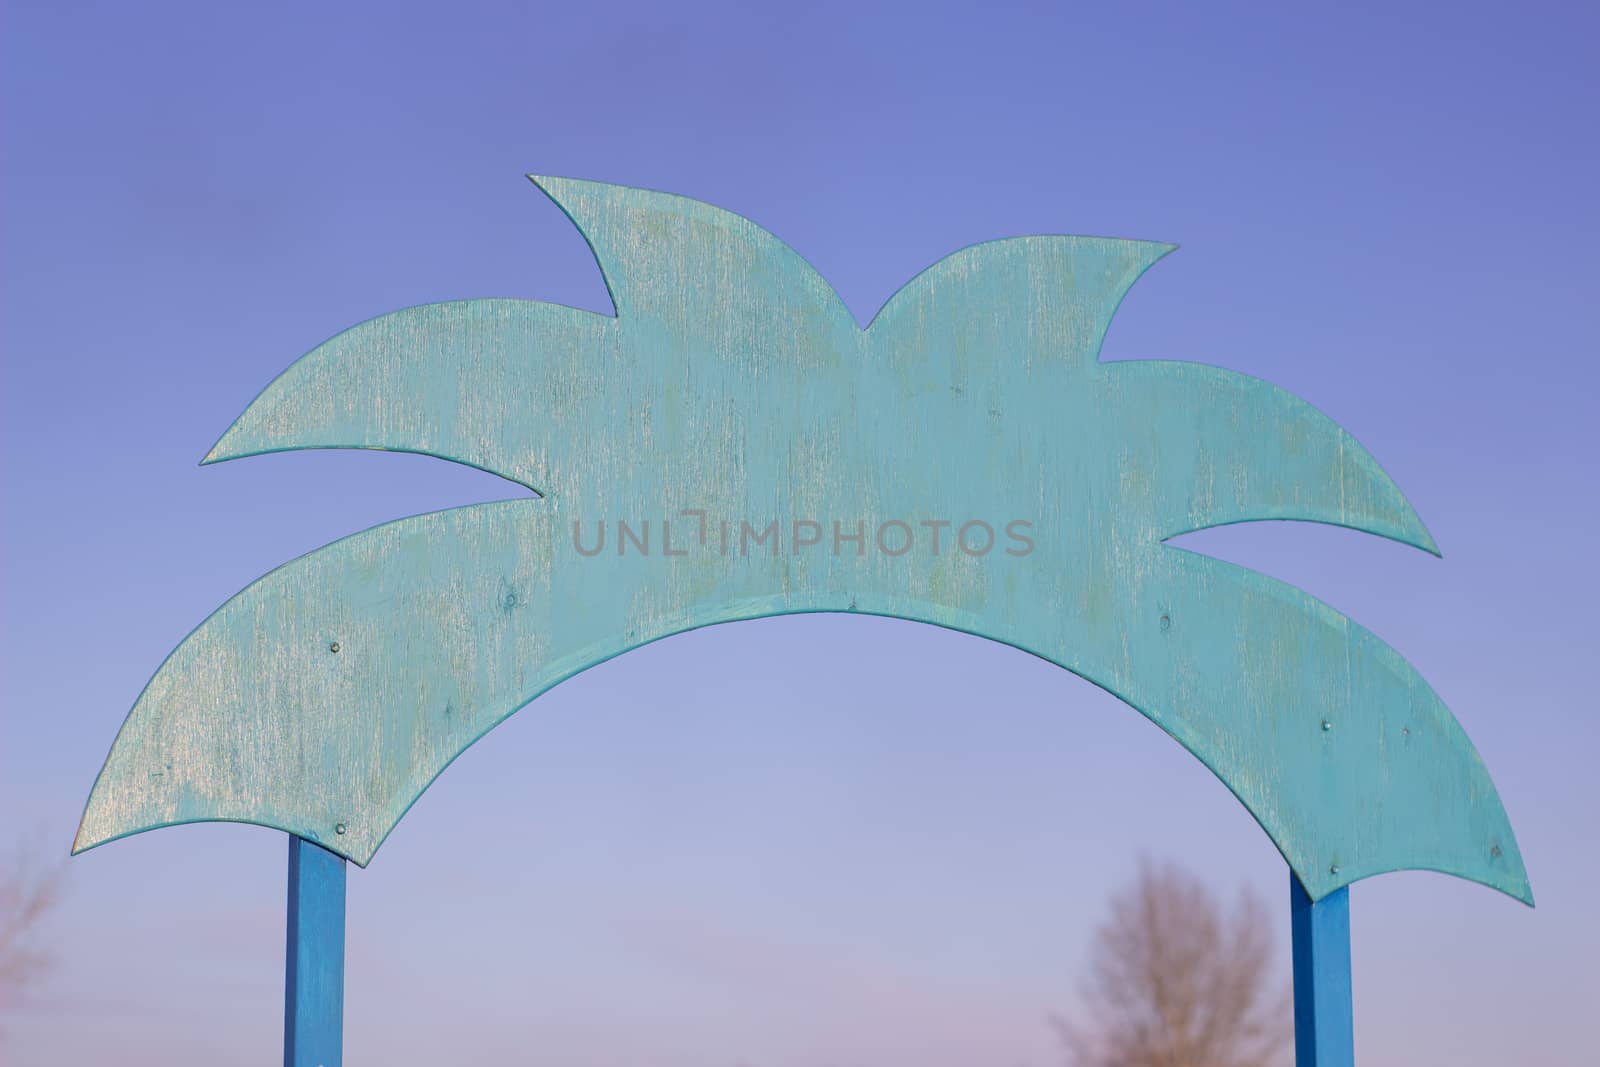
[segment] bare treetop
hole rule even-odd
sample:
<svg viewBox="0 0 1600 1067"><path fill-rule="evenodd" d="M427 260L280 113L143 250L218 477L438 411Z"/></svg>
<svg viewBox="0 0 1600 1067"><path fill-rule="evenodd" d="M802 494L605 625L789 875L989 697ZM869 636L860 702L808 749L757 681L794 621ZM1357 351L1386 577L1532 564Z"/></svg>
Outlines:
<svg viewBox="0 0 1600 1067"><path fill-rule="evenodd" d="M1157 866L1144 862L1135 881L1113 900L1110 916L1097 931L1090 951L1089 970L1081 990L1082 1009L1077 1020L1055 1020L1074 1067L1266 1067L1279 1061L1293 1030L1287 993L1272 972L1272 936L1260 900L1244 891L1229 915L1212 892L1194 876L1169 863Z"/></svg>
<svg viewBox="0 0 1600 1067"><path fill-rule="evenodd" d="M38 933L40 925L60 898L61 872L60 867L47 867L25 850L19 849L0 872L0 1017L14 1013L23 996L48 968L50 956L39 944Z"/></svg>

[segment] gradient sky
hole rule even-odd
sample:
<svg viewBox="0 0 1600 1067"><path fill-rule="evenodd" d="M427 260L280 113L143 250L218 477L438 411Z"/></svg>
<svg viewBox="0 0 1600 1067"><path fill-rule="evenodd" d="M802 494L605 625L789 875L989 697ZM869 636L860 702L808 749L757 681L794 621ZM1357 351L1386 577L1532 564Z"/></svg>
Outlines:
<svg viewBox="0 0 1600 1067"><path fill-rule="evenodd" d="M1205 531L1184 544L1295 582L1367 625L1413 661L1457 714L1491 769L1518 834L1539 907L1436 874L1392 874L1352 888L1357 1046L1362 1064L1572 1064L1592 1045L1600 940L1596 695L1596 280L1600 18L1591 4L1385 4L1294 13L1285 5L793 5L770 17L743 5L175 5L7 3L4 16L3 542L0 546L0 851L31 840L65 865L66 897L45 932L58 966L0 1038L5 1065L280 1063L284 836L258 827L204 824L146 834L64 861L83 801L122 718L164 655L223 599L281 561L387 518L509 494L499 479L418 456L290 453L200 469L196 462L255 393L297 356L352 323L411 303L512 295L609 310L601 277L577 231L521 177L529 171L668 189L739 211L779 234L828 277L863 322L906 278L974 240L1044 231L1140 237L1183 245L1135 287L1111 329L1104 358L1193 358L1265 377L1305 397L1351 429L1398 480L1441 545L1444 559L1340 529L1275 523ZM455 762L350 886L346 1051L350 1063L814 1067L1043 1067L1059 1060L1046 1017L1072 1008L1089 934L1142 855L1180 860L1228 895L1246 886L1268 902L1287 975L1287 869L1265 836L1206 770L1130 708L1042 660L964 635L879 619L812 615L713 628L646 647L564 683Z"/></svg>

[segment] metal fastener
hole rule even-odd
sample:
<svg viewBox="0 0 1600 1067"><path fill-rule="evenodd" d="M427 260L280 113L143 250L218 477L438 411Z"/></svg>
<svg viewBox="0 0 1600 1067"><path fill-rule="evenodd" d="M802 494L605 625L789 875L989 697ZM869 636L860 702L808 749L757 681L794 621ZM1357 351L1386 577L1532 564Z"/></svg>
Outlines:
<svg viewBox="0 0 1600 1067"><path fill-rule="evenodd" d="M336 824L335 829L336 834L343 835L347 832L346 824L342 823Z"/></svg>
<svg viewBox="0 0 1600 1067"><path fill-rule="evenodd" d="M341 646L339 642L335 641L330 643L329 647L329 651L336 654L340 652Z"/></svg>

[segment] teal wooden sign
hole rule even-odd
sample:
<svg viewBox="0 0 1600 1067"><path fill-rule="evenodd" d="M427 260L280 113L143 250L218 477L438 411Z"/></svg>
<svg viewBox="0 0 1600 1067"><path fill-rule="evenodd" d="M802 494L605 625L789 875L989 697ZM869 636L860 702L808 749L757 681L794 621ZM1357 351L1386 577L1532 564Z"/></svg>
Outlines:
<svg viewBox="0 0 1600 1067"><path fill-rule="evenodd" d="M962 630L1034 653L1108 690L1152 720L1217 774L1277 845L1294 873L1296 952L1334 937L1302 984L1348 982L1348 944L1327 919L1354 880L1409 867L1447 872L1533 902L1515 838L1486 768L1448 708L1399 653L1326 604L1278 580L1165 543L1179 534L1228 523L1287 518L1346 526L1436 552L1433 540L1391 479L1353 438L1303 400L1260 380L1198 363L1097 361L1108 323L1129 287L1170 245L1058 235L995 241L958 251L911 280L863 330L824 280L793 250L746 219L679 196L567 179L534 178L588 238L613 297L615 317L527 300L476 300L409 308L357 325L303 356L255 400L206 457L206 463L290 449L361 448L419 452L497 473L538 495L410 517L357 534L282 566L229 600L174 651L133 706L90 796L74 851L156 827L208 819L259 823L293 835L295 871L336 871L291 880L291 912L338 889L342 946L342 857L364 866L437 774L489 730L564 678L645 643L700 626L794 612L870 612ZM1301 1025L1302 1062L1338 1063L1348 1024L1324 1012Z"/></svg>

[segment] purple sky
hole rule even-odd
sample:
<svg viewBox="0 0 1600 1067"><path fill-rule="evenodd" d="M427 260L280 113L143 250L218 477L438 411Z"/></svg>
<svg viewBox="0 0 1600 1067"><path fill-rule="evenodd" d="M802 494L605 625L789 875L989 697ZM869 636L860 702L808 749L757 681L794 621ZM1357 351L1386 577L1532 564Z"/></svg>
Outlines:
<svg viewBox="0 0 1600 1067"><path fill-rule="evenodd" d="M499 479L416 456L324 453L271 456L200 470L196 462L256 392L298 355L353 322L416 302L513 295L607 309L603 282L579 235L521 174L571 175L676 191L748 214L809 257L864 321L906 278L974 240L1045 231L1180 242L1125 301L1105 358L1193 358L1265 377L1311 400L1363 440L1419 508L1445 558L1342 530L1278 523L1207 531L1184 543L1295 582L1367 625L1414 662L1458 715L1493 773L1518 834L1539 908L1436 874L1387 875L1352 889L1358 1058L1365 1064L1570 1064L1591 1048L1600 948L1596 698L1596 292L1600 15L1571 4L1395 4L1294 15L1277 5L1059 5L1051 12L807 4L769 18L739 6L609 4L575 15L509 6L7 4L4 20L3 538L0 561L0 853L28 839L64 857L89 787L122 718L165 653L226 597L283 559L401 514L507 495ZM1287 873L1278 853L1217 780L1139 715L1057 668L977 638L884 620L816 615L713 628L642 649L564 683L454 763L350 886L347 1053L350 1063L814 1067L1042 1067L1059 1061L1046 1016L1072 1008L1088 936L1141 854L1177 859L1229 894L1247 885L1269 902L1287 974ZM46 932L59 966L0 1039L5 1065L280 1063L284 837L254 826L180 827L112 844L66 863L66 898Z"/></svg>

